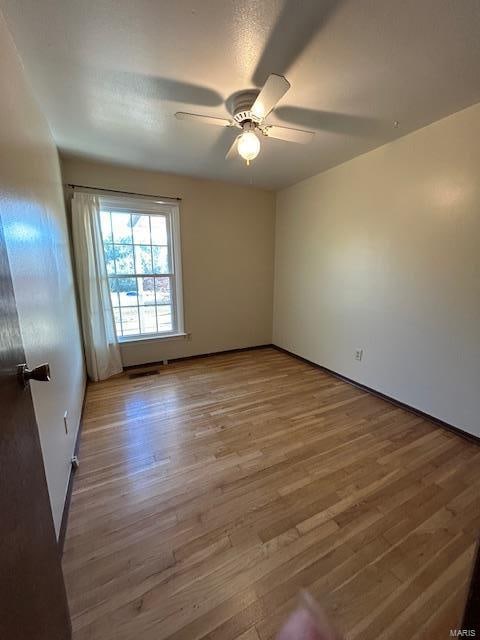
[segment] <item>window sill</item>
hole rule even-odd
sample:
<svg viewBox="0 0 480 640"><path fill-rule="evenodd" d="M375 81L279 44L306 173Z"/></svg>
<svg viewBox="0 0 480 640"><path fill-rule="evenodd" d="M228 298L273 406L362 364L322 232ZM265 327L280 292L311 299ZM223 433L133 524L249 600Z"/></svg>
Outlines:
<svg viewBox="0 0 480 640"><path fill-rule="evenodd" d="M119 338L119 345L134 343L152 341L163 341L176 340L187 337L187 333L183 332L179 332L177 333L173 333L160 335L144 336L135 336L129 337Z"/></svg>

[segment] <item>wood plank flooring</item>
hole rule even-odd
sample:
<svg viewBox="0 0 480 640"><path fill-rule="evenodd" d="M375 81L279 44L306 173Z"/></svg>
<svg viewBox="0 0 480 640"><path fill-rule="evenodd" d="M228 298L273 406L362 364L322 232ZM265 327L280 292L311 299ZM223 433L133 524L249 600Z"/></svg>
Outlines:
<svg viewBox="0 0 480 640"><path fill-rule="evenodd" d="M361 640L446 639L460 623L480 519L480 447L272 348L171 363L155 375L131 379L126 375L89 386L80 451L81 465L75 479L63 562L76 640L266 640L274 637L286 616L294 609L300 588L308 588L347 638Z"/></svg>

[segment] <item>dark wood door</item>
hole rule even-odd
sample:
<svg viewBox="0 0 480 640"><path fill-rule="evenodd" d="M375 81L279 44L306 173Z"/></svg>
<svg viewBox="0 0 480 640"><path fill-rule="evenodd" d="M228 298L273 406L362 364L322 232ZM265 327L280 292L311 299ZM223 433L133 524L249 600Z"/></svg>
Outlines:
<svg viewBox="0 0 480 640"><path fill-rule="evenodd" d="M17 376L17 365L26 362L21 337L2 224L0 218L0 638L7 640L65 640L71 637L71 627L61 566L52 517L39 438L30 389L19 384Z"/></svg>

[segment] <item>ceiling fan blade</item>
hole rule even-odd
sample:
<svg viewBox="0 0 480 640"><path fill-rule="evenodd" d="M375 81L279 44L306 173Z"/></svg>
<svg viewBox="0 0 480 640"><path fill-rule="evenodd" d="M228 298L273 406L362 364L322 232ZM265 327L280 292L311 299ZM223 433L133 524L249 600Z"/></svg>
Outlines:
<svg viewBox="0 0 480 640"><path fill-rule="evenodd" d="M237 136L230 147L225 157L225 159L231 159L236 155L238 136Z"/></svg>
<svg viewBox="0 0 480 640"><path fill-rule="evenodd" d="M290 88L290 84L284 76L274 74L270 74L264 86L258 95L251 109L252 113L257 117L261 119L265 118Z"/></svg>
<svg viewBox="0 0 480 640"><path fill-rule="evenodd" d="M201 123L213 125L217 126L228 127L234 126L234 123L232 121L222 118L215 117L189 113L183 112L176 112L175 117L179 120L186 120L195 121Z"/></svg>
<svg viewBox="0 0 480 640"><path fill-rule="evenodd" d="M303 144L309 143L313 138L314 132L296 129L273 125L268 125L264 130L264 135L272 138Z"/></svg>

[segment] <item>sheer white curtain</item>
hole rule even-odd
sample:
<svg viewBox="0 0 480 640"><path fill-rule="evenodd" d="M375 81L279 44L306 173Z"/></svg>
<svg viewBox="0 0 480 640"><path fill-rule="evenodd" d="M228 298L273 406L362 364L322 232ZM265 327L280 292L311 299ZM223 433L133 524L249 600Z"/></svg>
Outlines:
<svg viewBox="0 0 480 640"><path fill-rule="evenodd" d="M72 227L77 279L80 299L82 325L87 371L90 378L95 381L102 380L122 371L122 366L119 346L116 334L105 263L100 221L100 205L98 196L90 194L75 192L72 202Z"/></svg>

